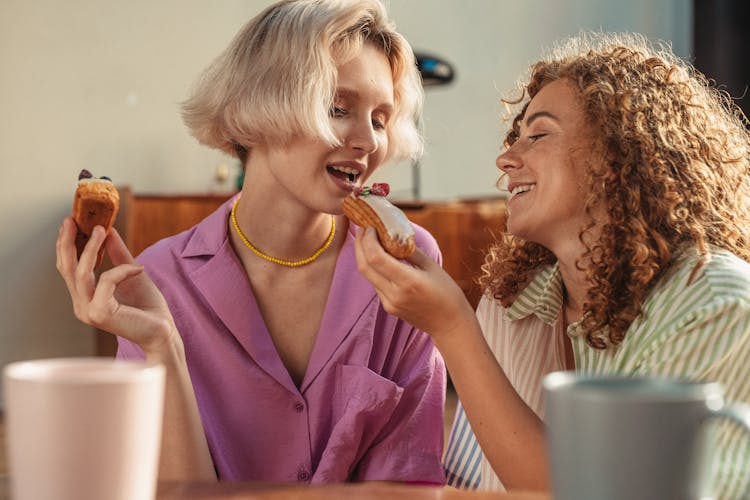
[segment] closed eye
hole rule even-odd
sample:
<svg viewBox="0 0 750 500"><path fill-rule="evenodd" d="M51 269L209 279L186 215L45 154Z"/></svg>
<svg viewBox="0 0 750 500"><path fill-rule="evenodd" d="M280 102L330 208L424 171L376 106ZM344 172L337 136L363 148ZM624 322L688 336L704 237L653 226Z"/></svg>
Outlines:
<svg viewBox="0 0 750 500"><path fill-rule="evenodd" d="M539 139L547 135L546 133L540 133L542 134L537 134L528 136L528 138L531 142L535 142Z"/></svg>
<svg viewBox="0 0 750 500"><path fill-rule="evenodd" d="M333 106L330 111L330 116L335 117L342 117L346 115L347 114L347 110L343 108L335 106Z"/></svg>

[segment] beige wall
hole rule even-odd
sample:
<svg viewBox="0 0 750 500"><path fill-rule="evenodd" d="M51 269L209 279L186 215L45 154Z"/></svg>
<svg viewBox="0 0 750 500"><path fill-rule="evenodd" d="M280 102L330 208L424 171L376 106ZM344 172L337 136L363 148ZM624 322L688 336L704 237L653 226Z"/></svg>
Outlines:
<svg viewBox="0 0 750 500"><path fill-rule="evenodd" d="M82 167L147 192L204 192L213 188L213 170L228 158L200 147L185 133L176 109L196 74L228 41L244 22L269 2L259 0L69 0L0 0L0 237L0 367L13 360L53 356L89 355L94 351L91 332L73 319L68 296L54 266L54 241L61 218L69 212L78 172ZM390 12L416 49L441 55L455 64L458 76L454 85L427 91L425 127L429 149L422 165L422 193L428 199L493 194L494 162L500 138L498 97L550 40L585 28L640 31L650 36L672 40L678 53L687 56L690 50L690 0L524 0L389 0ZM390 182L396 193L408 193L412 187L408 164L387 167L379 177Z"/></svg>

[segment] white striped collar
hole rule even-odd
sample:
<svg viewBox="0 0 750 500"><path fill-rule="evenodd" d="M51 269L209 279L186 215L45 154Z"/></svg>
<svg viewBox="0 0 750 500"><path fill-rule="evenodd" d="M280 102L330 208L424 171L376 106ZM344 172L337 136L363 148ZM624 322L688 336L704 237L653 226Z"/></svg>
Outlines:
<svg viewBox="0 0 750 500"><path fill-rule="evenodd" d="M534 314L546 324L552 326L559 314L563 303L562 280L557 261L556 263L542 268L532 280L516 298L513 303L507 310L507 318L512 321L518 320Z"/></svg>

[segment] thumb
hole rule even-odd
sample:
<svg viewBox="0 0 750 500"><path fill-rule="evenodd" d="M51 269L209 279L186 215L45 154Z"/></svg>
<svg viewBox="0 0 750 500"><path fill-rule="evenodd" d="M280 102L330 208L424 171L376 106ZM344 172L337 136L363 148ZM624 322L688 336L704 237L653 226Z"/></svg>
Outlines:
<svg viewBox="0 0 750 500"><path fill-rule="evenodd" d="M113 265L126 264L136 264L135 260L122 238L114 227L112 227L105 242L107 252Z"/></svg>
<svg viewBox="0 0 750 500"><path fill-rule="evenodd" d="M407 257L406 260L415 266L421 269L426 270L432 266L436 266L438 265L435 260L427 255L418 248L416 248L414 252L411 256Z"/></svg>

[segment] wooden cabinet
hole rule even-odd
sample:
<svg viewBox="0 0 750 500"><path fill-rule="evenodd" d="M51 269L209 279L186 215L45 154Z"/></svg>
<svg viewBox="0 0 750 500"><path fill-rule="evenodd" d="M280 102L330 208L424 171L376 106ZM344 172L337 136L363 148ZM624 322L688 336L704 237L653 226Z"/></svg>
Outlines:
<svg viewBox="0 0 750 500"><path fill-rule="evenodd" d="M234 193L216 194L140 194L134 193L128 188L119 188L121 196L121 210L115 226L122 235L132 254L136 256L149 246L162 238L176 234L191 227L210 214Z"/></svg>
<svg viewBox="0 0 750 500"><path fill-rule="evenodd" d="M438 242L443 255L443 266L446 271L460 286L475 308L482 293L475 280L480 276L486 250L505 228L505 200L501 198L487 198L485 199L468 199L442 202L406 203L397 203L411 220L430 231Z"/></svg>
<svg viewBox="0 0 750 500"><path fill-rule="evenodd" d="M421 225L433 234L442 250L445 269L460 286L473 306L477 305L481 292L475 281L480 274L485 251L505 226L505 201L502 197L448 201L401 202L393 200L414 223ZM154 242L187 229L211 213L232 194L137 194L126 188L120 188L121 198L121 210L116 226L132 253L136 255ZM110 354L115 349L110 335L99 335L97 348L100 354Z"/></svg>

